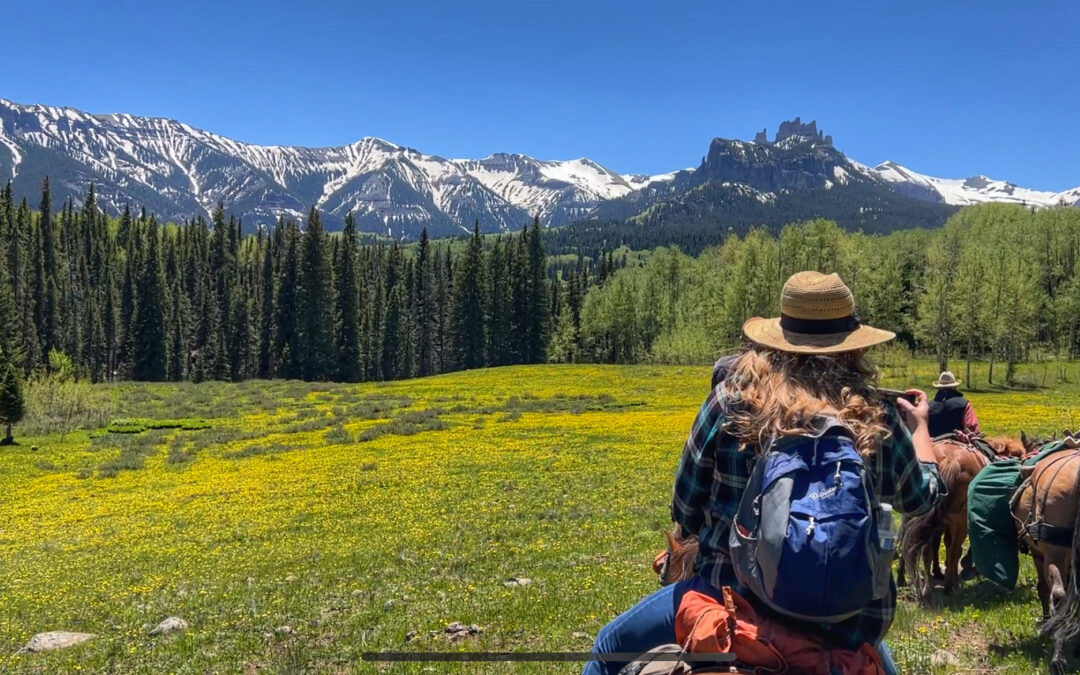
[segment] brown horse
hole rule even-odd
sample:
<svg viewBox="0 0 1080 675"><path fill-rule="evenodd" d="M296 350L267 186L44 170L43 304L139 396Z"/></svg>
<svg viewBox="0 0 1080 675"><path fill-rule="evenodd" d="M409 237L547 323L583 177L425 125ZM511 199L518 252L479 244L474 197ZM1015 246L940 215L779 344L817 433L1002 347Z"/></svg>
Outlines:
<svg viewBox="0 0 1080 675"><path fill-rule="evenodd" d="M653 569L656 573L661 587L693 577L694 572L694 564L698 551L698 539L696 535L684 536L680 526L676 525L673 531L666 531L667 548L654 558Z"/></svg>
<svg viewBox="0 0 1080 675"><path fill-rule="evenodd" d="M929 596L932 563L936 566L940 543L944 540L946 552L944 575L944 591L949 594L957 585L960 579L960 562L964 542L967 537L967 498L968 486L977 473L990 462L987 456L974 445L974 438L962 436L955 439L940 440L933 444L939 473L948 493L935 508L925 514L908 519L904 525L901 538L902 557L898 577L902 584L905 569L911 569L917 595L925 601ZM1008 438L983 439L998 457L1018 457L1023 455L1024 447L1021 442ZM921 557L922 569L918 565Z"/></svg>
<svg viewBox="0 0 1080 675"><path fill-rule="evenodd" d="M1037 570L1037 588L1043 612L1042 634L1053 638L1054 647L1050 665L1053 673L1065 673L1064 645L1074 643L1080 634L1080 593L1075 562L1080 553L1080 437L1066 432L1066 449L1046 456L1032 467L1024 467L1021 474L1026 479L1012 499L1012 511L1020 540L1031 553ZM1024 443L1034 451L1044 443L1029 443L1023 435Z"/></svg>
<svg viewBox="0 0 1080 675"><path fill-rule="evenodd" d="M896 573L896 584L905 585L905 571L922 556L923 574L915 566L916 591L921 599L928 599L930 592L930 579L944 580L946 594L954 590L959 579L968 579L968 570L975 572L970 553L960 558L963 542L968 536L968 486L973 478L988 462L985 455L974 446L975 440L987 444L997 457L1021 459L1025 452L1024 442L1005 436L986 438L960 433L956 439L934 443L934 453L937 459L937 467L949 495L931 512L905 520L901 533L902 556ZM939 557L942 541L945 542L946 570L943 574Z"/></svg>

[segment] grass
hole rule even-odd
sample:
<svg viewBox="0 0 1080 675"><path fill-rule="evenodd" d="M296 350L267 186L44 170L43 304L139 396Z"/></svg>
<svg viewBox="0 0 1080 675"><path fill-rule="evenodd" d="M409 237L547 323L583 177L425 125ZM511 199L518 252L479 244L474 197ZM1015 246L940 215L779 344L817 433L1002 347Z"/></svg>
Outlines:
<svg viewBox="0 0 1080 675"><path fill-rule="evenodd" d="M101 385L94 393L110 401L110 415L64 428L43 425L0 455L0 672L230 673L235 672L577 672L577 665L438 664L367 667L358 660L368 650L585 650L600 626L656 587L649 566L667 525L671 481L681 447L707 389L710 371L703 367L532 366L475 371L404 382L352 385L279 382ZM1008 594L976 581L930 608L919 608L904 591L890 640L903 672L930 672L930 655L942 646L954 652L968 672L1044 672L1048 651L1033 627L1039 613L1032 566L1025 562L1018 590ZM1050 388L1030 391L987 389L972 395L984 426L990 433L1045 432L1080 426L1080 368L1048 373ZM55 653L13 655L32 634L48 630L88 631L99 636L83 646ZM936 374L931 363L891 365L888 386L931 382ZM149 629L170 614L184 617L191 627L181 635L149 637ZM440 632L452 621L481 626L480 636L451 644ZM139 433L109 433L113 418L142 426ZM529 586L504 586L510 577L529 577ZM198 421L154 426L151 421Z"/></svg>

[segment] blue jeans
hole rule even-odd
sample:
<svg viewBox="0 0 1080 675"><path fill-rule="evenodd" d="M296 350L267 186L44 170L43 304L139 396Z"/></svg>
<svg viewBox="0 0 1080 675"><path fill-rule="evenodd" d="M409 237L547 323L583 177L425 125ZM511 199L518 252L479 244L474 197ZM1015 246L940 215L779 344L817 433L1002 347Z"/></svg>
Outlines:
<svg viewBox="0 0 1080 675"><path fill-rule="evenodd" d="M605 626L598 634L592 653L631 652L641 653L660 645L675 643L674 619L676 611L687 591L694 590L723 601L721 593L702 577L694 575L691 579L663 587L648 596ZM626 662L590 661L584 666L583 675L616 675Z"/></svg>
<svg viewBox="0 0 1080 675"><path fill-rule="evenodd" d="M614 619L598 633L592 652L597 653L627 652L642 653L660 645L675 643L674 619L676 611L687 591L694 590L722 601L722 593L702 577L696 576L688 580L664 587L646 597L636 605ZM583 670L583 675L616 675L626 662L604 661L588 661ZM899 675L887 645L882 641L877 647L886 675Z"/></svg>

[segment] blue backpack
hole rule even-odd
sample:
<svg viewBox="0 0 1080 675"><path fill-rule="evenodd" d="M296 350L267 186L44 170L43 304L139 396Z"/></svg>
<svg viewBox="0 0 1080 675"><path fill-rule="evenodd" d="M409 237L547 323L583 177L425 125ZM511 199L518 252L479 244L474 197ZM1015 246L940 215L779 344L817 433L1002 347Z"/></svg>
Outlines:
<svg viewBox="0 0 1080 675"><path fill-rule="evenodd" d="M827 419L820 436L786 436L773 441L756 461L729 533L730 554L737 579L761 601L783 615L809 622L836 623L852 617L872 601L889 594L893 550L884 550L877 532L881 510L871 476L857 450L849 430L836 419Z"/></svg>

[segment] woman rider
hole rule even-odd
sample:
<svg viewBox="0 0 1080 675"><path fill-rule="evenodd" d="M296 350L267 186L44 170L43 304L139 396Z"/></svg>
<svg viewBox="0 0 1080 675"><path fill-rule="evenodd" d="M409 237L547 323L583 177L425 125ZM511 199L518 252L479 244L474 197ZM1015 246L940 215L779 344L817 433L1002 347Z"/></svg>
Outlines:
<svg viewBox="0 0 1080 675"><path fill-rule="evenodd" d="M866 361L866 349L894 338L894 333L858 324L852 293L837 275L801 271L786 281L781 297L781 318L748 320L742 330L750 343L732 364L725 378L709 393L693 425L676 475L671 516L686 534L698 534L700 545L695 577L660 589L609 623L597 634L594 653L639 653L674 640L674 616L684 594L693 589L722 600L721 587L730 586L753 603L752 593L738 584L728 557L729 527L756 458L766 440L779 435L810 435L823 415L838 418L850 428L879 488L878 498L907 516L929 511L942 492L928 428L928 401L923 391L910 390L916 402L883 400L874 388L875 372ZM877 647L887 672L896 672L889 651L882 641L894 618L896 591L891 581L889 593L846 621L830 624L799 624L768 612L763 603L755 602L755 609L795 628L822 636L829 647L855 649L866 642ZM616 673L625 663L601 659L585 665L585 674Z"/></svg>

